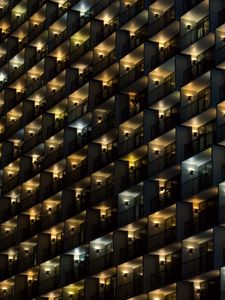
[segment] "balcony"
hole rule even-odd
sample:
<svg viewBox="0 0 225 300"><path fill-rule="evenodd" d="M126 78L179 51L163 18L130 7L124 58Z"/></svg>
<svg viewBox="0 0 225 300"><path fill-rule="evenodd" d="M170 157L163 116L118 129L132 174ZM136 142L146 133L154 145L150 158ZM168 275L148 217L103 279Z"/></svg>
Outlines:
<svg viewBox="0 0 225 300"><path fill-rule="evenodd" d="M171 115L166 116L162 116L162 119L155 123L151 128L151 139L153 139L160 135L161 135L172 129L178 125L180 121L180 117L179 108L180 107L176 106L172 108L171 109Z"/></svg>
<svg viewBox="0 0 225 300"><path fill-rule="evenodd" d="M183 277L186 278L190 277L207 272L214 269L214 260L213 251L208 251L204 253L203 250L201 253L200 251L200 256L190 260L183 262Z"/></svg>
<svg viewBox="0 0 225 300"><path fill-rule="evenodd" d="M93 191L91 191L90 200L90 201L92 205L98 203L99 203L104 200L107 200L107 198L113 197L114 193L114 177L113 175L109 177L108 177L101 187L96 189Z"/></svg>
<svg viewBox="0 0 225 300"><path fill-rule="evenodd" d="M89 274L94 274L100 272L109 268L113 266L113 252L111 252L100 256L94 259L90 259L89 262Z"/></svg>
<svg viewBox="0 0 225 300"><path fill-rule="evenodd" d="M90 193L87 188L85 194L78 195L80 196L79 197L75 197L73 203L67 206L66 214L67 218L69 218L81 212L87 208L88 206L89 208L90 200Z"/></svg>
<svg viewBox="0 0 225 300"><path fill-rule="evenodd" d="M85 255L85 260L79 261L75 261L73 267L72 265L71 269L66 272L65 277L65 282L64 280L65 285L67 285L75 282L87 276L88 276L88 266L89 264L88 259Z"/></svg>
<svg viewBox="0 0 225 300"><path fill-rule="evenodd" d="M185 48L196 42L206 35L209 31L209 16L207 16L205 17L197 23L193 29L191 29L182 36L181 37L181 42L182 48Z"/></svg>
<svg viewBox="0 0 225 300"><path fill-rule="evenodd" d="M114 32L116 31L118 22L118 18L116 15L116 17L109 21L108 23L104 24L104 26L96 35L96 41L95 43L96 45L100 43L104 40Z"/></svg>
<svg viewBox="0 0 225 300"><path fill-rule="evenodd" d="M128 174L124 175L121 179L121 191L122 191L131 187L137 184L147 178L147 164L145 159L140 160L140 164L136 166L131 170L130 170Z"/></svg>
<svg viewBox="0 0 225 300"><path fill-rule="evenodd" d="M119 82L119 88L122 89L123 89L130 84L135 81L142 77L144 74L144 61L142 60L138 62L131 70L127 71L127 73L121 76Z"/></svg>
<svg viewBox="0 0 225 300"><path fill-rule="evenodd" d="M126 8L126 10L120 14L119 23L119 25L120 27L138 14L144 9L144 0L138 0L131 6Z"/></svg>
<svg viewBox="0 0 225 300"><path fill-rule="evenodd" d="M163 13L163 15L155 17L156 18L153 22L149 24L149 33L150 33L149 37L152 36L158 32L163 29L174 21L175 21L175 9L173 5L172 7L171 7Z"/></svg>
<svg viewBox="0 0 225 300"><path fill-rule="evenodd" d="M118 226L120 227L133 222L143 217L144 213L143 201L141 196L137 196L133 201L138 204L127 208L119 213L118 214Z"/></svg>
<svg viewBox="0 0 225 300"><path fill-rule="evenodd" d="M148 251L154 251L154 250L162 248L177 241L177 233L176 235L177 230L176 225L175 225L171 227L159 232L149 236L148 239Z"/></svg>
<svg viewBox="0 0 225 300"><path fill-rule="evenodd" d="M172 74L168 76L162 84L158 86L154 89L150 91L149 92L148 97L149 101L149 105L153 105L158 101L161 99L162 99L170 94L175 91L175 76L173 72Z"/></svg>
<svg viewBox="0 0 225 300"><path fill-rule="evenodd" d="M197 154L202 151L210 147L214 143L216 142L215 131L214 131L198 135L198 137L188 143L184 146L184 158L187 159L187 158Z"/></svg>
<svg viewBox="0 0 225 300"><path fill-rule="evenodd" d="M211 104L211 93L209 88L207 86L207 88L200 92L200 95L196 100L192 101L185 106L181 108L181 117L182 121L184 121L188 120L201 113L210 108Z"/></svg>
<svg viewBox="0 0 225 300"><path fill-rule="evenodd" d="M94 159L94 167L93 165L94 171L95 171L100 169L109 164L114 160L117 158L118 154L118 147L113 145L111 149L106 149L106 151L102 152L99 156Z"/></svg>
<svg viewBox="0 0 225 300"><path fill-rule="evenodd" d="M164 269L155 273L151 274L150 281L150 290L155 290L163 287L173 283L180 279L181 275L181 273L180 266L178 262L174 262L170 263L165 262ZM170 299L174 299L172 298L167 298Z"/></svg>
<svg viewBox="0 0 225 300"><path fill-rule="evenodd" d="M69 186L78 181L84 177L87 176L87 160L86 158L81 161L81 163L73 170L65 173L65 174L63 178L63 182L64 186Z"/></svg>
<svg viewBox="0 0 225 300"><path fill-rule="evenodd" d="M61 209L61 205L57 205L51 213L49 215L49 212L46 212L41 215L40 222L40 226L42 230L45 230L60 222L62 218L61 217L61 213L62 213Z"/></svg>
<svg viewBox="0 0 225 300"><path fill-rule="evenodd" d="M111 50L107 55L107 56L103 57L103 59L102 59L95 64L93 66L93 76L97 76L95 75L102 71L106 69L116 61L116 53L115 49Z"/></svg>
<svg viewBox="0 0 225 300"><path fill-rule="evenodd" d="M184 69L183 78L183 84L186 84L192 81L198 77L209 71L209 69L213 67L214 63L214 59L211 54L212 53L207 53L204 58L199 61L194 61L192 66L188 67L185 71Z"/></svg>
<svg viewBox="0 0 225 300"><path fill-rule="evenodd" d="M156 54L151 57L151 70L155 69L156 68L174 56L175 56L175 54L179 52L178 41L178 37L180 36L176 36L175 38L170 41L169 40L169 45L167 45L164 47L160 48Z"/></svg>
<svg viewBox="0 0 225 300"><path fill-rule="evenodd" d="M146 25L144 25L134 33L127 42L122 45L122 57L126 55L127 54L132 51L144 42L145 42L148 34L148 29Z"/></svg>
<svg viewBox="0 0 225 300"><path fill-rule="evenodd" d="M115 121L115 117L114 112L110 112L106 117L106 118L99 123L92 127L92 131L91 135L92 139L94 139L100 136L114 127Z"/></svg>
<svg viewBox="0 0 225 300"><path fill-rule="evenodd" d="M68 235L66 237L64 234L64 240L63 251L65 252L73 249L79 246L80 245L84 244L85 240L84 235L85 237L85 229L86 231L85 223L81 223L80 226L73 231Z"/></svg>
<svg viewBox="0 0 225 300"><path fill-rule="evenodd" d="M180 192L180 177L175 177L165 182L165 186L161 188L159 188L159 193L155 196L150 198L151 213L158 211L171 205L175 203L181 197Z"/></svg>
<svg viewBox="0 0 225 300"><path fill-rule="evenodd" d="M142 127L138 127L140 128L134 130L134 134L130 137L126 138L126 140L125 140L119 144L119 155L122 156L126 154L143 145L144 141L144 136L142 131Z"/></svg>
<svg viewBox="0 0 225 300"><path fill-rule="evenodd" d="M189 220L185 222L185 237L191 236L196 234L202 231L209 230L207 229L211 228L216 225L217 221L217 213L216 206L212 207L208 207L205 209L200 211L197 216L192 218Z"/></svg>
<svg viewBox="0 0 225 300"><path fill-rule="evenodd" d="M164 154L149 162L148 168L149 172L149 176L153 176L162 171L176 164L176 143L173 142L165 148L166 150Z"/></svg>
<svg viewBox="0 0 225 300"><path fill-rule="evenodd" d="M213 182L212 169L208 168L203 174L203 172L198 175L192 179L182 183L182 197L184 198L189 197L202 191L212 186Z"/></svg>
<svg viewBox="0 0 225 300"><path fill-rule="evenodd" d="M120 263L122 263L133 259L140 256L141 255L147 251L147 244L146 233L144 232L142 232L140 238L134 239L131 244L128 245L120 250Z"/></svg>
<svg viewBox="0 0 225 300"><path fill-rule="evenodd" d="M119 300L123 300L131 298L140 294L143 294L143 276L138 275L140 276L135 278L131 281L117 286L116 293L116 299Z"/></svg>

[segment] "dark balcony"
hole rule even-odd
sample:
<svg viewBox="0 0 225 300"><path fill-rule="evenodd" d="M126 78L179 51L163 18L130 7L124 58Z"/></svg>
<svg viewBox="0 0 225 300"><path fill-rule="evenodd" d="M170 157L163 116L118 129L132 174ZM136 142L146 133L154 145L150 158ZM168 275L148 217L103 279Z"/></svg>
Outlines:
<svg viewBox="0 0 225 300"><path fill-rule="evenodd" d="M84 244L85 238L84 240L85 227L85 223L82 223L79 228L73 231L72 230L70 234L64 237L64 246L63 248L64 252L71 250L80 245Z"/></svg>
<svg viewBox="0 0 225 300"><path fill-rule="evenodd" d="M71 65L73 63L80 57L85 53L91 49L90 39L87 39L84 43L80 45L81 44L77 44L72 50L69 54L69 64Z"/></svg>
<svg viewBox="0 0 225 300"><path fill-rule="evenodd" d="M175 203L181 197L180 192L180 178L178 177L173 178L175 179L171 179L165 182L165 184L161 192L161 188L159 192L156 196L150 198L151 213L157 211L158 211Z"/></svg>
<svg viewBox="0 0 225 300"><path fill-rule="evenodd" d="M69 186L83 178L87 176L87 159L83 159L79 165L75 167L72 171L66 172L63 178L63 182L65 187Z"/></svg>
<svg viewBox="0 0 225 300"><path fill-rule="evenodd" d="M214 258L213 251L206 251L205 254L202 250L199 257L183 262L183 277L186 278L190 277L207 272L214 269Z"/></svg>
<svg viewBox="0 0 225 300"><path fill-rule="evenodd" d="M66 39L67 35L67 28L65 29L61 32L53 37L52 39L48 41L47 46L48 46L48 50L49 52L53 50L55 48Z"/></svg>
<svg viewBox="0 0 225 300"><path fill-rule="evenodd" d="M140 294L143 294L143 276L138 275L140 276L136 277L131 281L117 286L116 295L116 299L121 300L129 299L130 298L136 296Z"/></svg>
<svg viewBox="0 0 225 300"><path fill-rule="evenodd" d="M180 264L179 266L178 262L166 263L165 261L165 265L164 269L153 274L151 274L150 279L150 290L153 290L158 289L173 283L180 279L181 275ZM172 298L167 298L170 299L174 299Z"/></svg>
<svg viewBox="0 0 225 300"><path fill-rule="evenodd" d="M102 300L109 299L113 300L116 299L115 290L112 284L108 284L103 287L101 287L101 292L100 292L96 294L92 297L91 296L91 300Z"/></svg>
<svg viewBox="0 0 225 300"><path fill-rule="evenodd" d="M75 202L67 206L66 218L69 218L81 212L87 208L90 204L90 193L87 188L85 194L80 193L82 194L78 197L75 197L74 201Z"/></svg>
<svg viewBox="0 0 225 300"><path fill-rule="evenodd" d="M46 279L42 280L39 281L38 290L38 294L41 295L56 289L59 287L60 281L59 270L58 268L55 272L55 274Z"/></svg>
<svg viewBox="0 0 225 300"><path fill-rule="evenodd" d="M95 43L96 45L100 43L113 33L116 31L118 22L118 17L116 16L115 18L109 21L109 23L103 25L105 26L96 34L96 39Z"/></svg>
<svg viewBox="0 0 225 300"><path fill-rule="evenodd" d="M61 215L61 205L57 205L51 213L48 212L48 211L42 214L40 220L40 226L42 230L44 230L51 227L52 226L60 222L62 218Z"/></svg>
<svg viewBox="0 0 225 300"><path fill-rule="evenodd" d="M136 48L145 41L146 41L148 33L148 29L146 25L144 25L134 33L127 42L122 45L122 56L124 56L135 49Z"/></svg>
<svg viewBox="0 0 225 300"><path fill-rule="evenodd" d="M113 266L113 252L111 252L100 256L94 259L90 259L89 262L89 274L94 274L100 272L109 268Z"/></svg>
<svg viewBox="0 0 225 300"><path fill-rule="evenodd" d="M144 0L138 0L131 6L127 7L125 11L121 13L119 19L119 23L120 27L138 14L144 9Z"/></svg>
<svg viewBox="0 0 225 300"><path fill-rule="evenodd" d="M190 10L194 7L198 5L199 3L203 1L204 0L194 0L188 1L190 0L186 0L182 2L183 14Z"/></svg>
<svg viewBox="0 0 225 300"><path fill-rule="evenodd" d="M27 226L21 230L21 231L17 233L17 242L20 242L28 239L34 236L39 232L40 228L40 221L39 219L35 219Z"/></svg>
<svg viewBox="0 0 225 300"><path fill-rule="evenodd" d="M224 8L220 11L219 11L217 16L218 18L218 27L223 24L225 23L225 8Z"/></svg>
<svg viewBox="0 0 225 300"><path fill-rule="evenodd" d="M188 120L210 108L211 104L211 95L210 88L207 87L207 88L200 92L199 95L196 100L192 101L185 106L181 108L181 115L182 121L184 121Z"/></svg>
<svg viewBox="0 0 225 300"><path fill-rule="evenodd" d="M213 182L212 169L208 169L205 173L201 173L197 176L192 179L182 183L182 194L183 198L191 196L200 192L212 186Z"/></svg>
<svg viewBox="0 0 225 300"><path fill-rule="evenodd" d="M67 285L75 282L87 276L88 276L88 259L89 258L85 257L85 260L79 261L75 261L73 267L72 265L71 269L66 272L65 277L65 285Z"/></svg>
<svg viewBox="0 0 225 300"><path fill-rule="evenodd" d="M147 251L147 242L145 228L142 234L141 232L140 238L134 239L131 244L128 245L120 250L120 263L122 263L133 259L140 256L141 255Z"/></svg>
<svg viewBox="0 0 225 300"><path fill-rule="evenodd" d="M178 125L180 121L180 117L179 108L180 107L176 106L170 109L172 114L168 115L163 115L161 119L156 122L151 128L151 139L153 139L160 135L161 135L177 126Z"/></svg>
<svg viewBox="0 0 225 300"><path fill-rule="evenodd" d="M192 65L185 70L184 69L183 78L183 84L186 84L192 81L198 77L209 71L209 69L213 67L214 63L214 59L211 54L212 53L207 53L204 58L199 61L195 61Z"/></svg>
<svg viewBox="0 0 225 300"><path fill-rule="evenodd" d="M147 97L147 89L145 89L141 91L130 101L131 103L126 106L122 111L121 109L121 113L120 120L121 118L121 123L124 122L133 116L144 110L148 108Z"/></svg>
<svg viewBox="0 0 225 300"><path fill-rule="evenodd" d="M173 72L172 74L168 76L162 84L158 86L154 89L150 91L149 91L148 95L149 99L149 104L152 105L154 104L161 99L162 99L170 94L175 91L175 76Z"/></svg>
<svg viewBox="0 0 225 300"><path fill-rule="evenodd" d="M68 112L68 122L72 122L77 120L79 118L86 114L88 111L88 98L86 98L82 103L77 106L75 106L72 110Z"/></svg>
<svg viewBox="0 0 225 300"><path fill-rule="evenodd" d="M154 250L162 248L177 241L177 233L176 235L177 230L176 225L173 226L164 230L154 234L148 237L148 251L154 251Z"/></svg>
<svg viewBox="0 0 225 300"><path fill-rule="evenodd" d="M119 144L119 155L122 156L126 154L143 145L144 141L144 136L142 131L143 129L142 127L138 127L140 128L134 130L134 134L130 137L126 138L124 141Z"/></svg>
<svg viewBox="0 0 225 300"><path fill-rule="evenodd" d="M149 37L152 36L158 32L163 29L174 21L175 21L175 10L174 6L171 7L165 11L163 15L157 16L159 15L155 15L155 20L151 23L149 25Z"/></svg>
<svg viewBox="0 0 225 300"><path fill-rule="evenodd" d="M196 234L202 231L204 231L215 226L217 222L217 215L218 215L216 207L208 207L205 209L200 211L197 216L192 218L189 220L185 222L185 237L191 236Z"/></svg>
<svg viewBox="0 0 225 300"><path fill-rule="evenodd" d="M162 171L176 164L176 143L173 142L165 148L164 154L149 162L149 167L148 165L149 171L149 176L153 176Z"/></svg>
<svg viewBox="0 0 225 300"><path fill-rule="evenodd" d="M92 130L91 135L92 139L94 139L100 136L114 127L115 121L115 117L114 112L110 112L106 117L106 118L99 123L92 127Z"/></svg>
<svg viewBox="0 0 225 300"><path fill-rule="evenodd" d="M119 85L118 82L118 75L111 79L111 80L107 82L107 85L103 86L101 92L96 95L94 101L94 105L95 107L99 105L104 102L116 93L118 92Z"/></svg>
<svg viewBox="0 0 225 300"><path fill-rule="evenodd" d="M93 74L94 76L103 70L105 70L106 69L116 61L116 53L115 49L111 50L107 55L107 56L104 57L93 65Z"/></svg>
<svg viewBox="0 0 225 300"><path fill-rule="evenodd" d="M107 200L107 198L113 197L114 193L114 177L113 175L109 177L108 177L104 183L101 184L103 185L93 191L91 191L90 197L90 201L92 205L93 204L99 203L104 200Z"/></svg>
<svg viewBox="0 0 225 300"><path fill-rule="evenodd" d="M180 36L176 36L175 38L170 41L169 40L168 46L166 43L165 47L160 48L156 54L151 57L151 70L152 70L159 66L174 56L175 56L175 54L179 52L179 42L178 37Z"/></svg>
<svg viewBox="0 0 225 300"><path fill-rule="evenodd" d="M181 42L182 48L185 48L201 39L203 37L209 32L209 16L206 16L196 24L196 26L192 29L191 29L182 36L181 37Z"/></svg>
<svg viewBox="0 0 225 300"><path fill-rule="evenodd" d="M116 209L115 209L111 208L113 209L108 209L105 216L103 220L100 221L97 225L93 226L92 231L92 238L96 238L100 236L104 235L114 230L116 225Z"/></svg>
<svg viewBox="0 0 225 300"><path fill-rule="evenodd" d="M130 70L126 73L121 76L119 82L119 88L122 89L124 88L133 82L137 80L143 76L144 74L144 62L145 61L141 60Z"/></svg>
<svg viewBox="0 0 225 300"><path fill-rule="evenodd" d="M140 203L131 207L129 207L118 214L118 226L120 227L130 223L132 223L137 220L143 217L144 215L144 210L143 203L141 203L141 197L140 196L140 201L138 200L135 201L139 201Z"/></svg>
<svg viewBox="0 0 225 300"><path fill-rule="evenodd" d="M203 151L211 146L212 146L212 144L216 142L215 132L207 132L209 133L201 134L195 139L191 141L184 146L184 158L187 159L187 158L197 154L198 153L202 151Z"/></svg>
<svg viewBox="0 0 225 300"><path fill-rule="evenodd" d="M118 157L118 147L112 145L112 147L111 149L107 149L100 154L99 156L94 159L94 167L93 165L94 171L95 171L100 169L105 166L109 164Z"/></svg>
<svg viewBox="0 0 225 300"><path fill-rule="evenodd" d="M2 250L7 249L13 246L16 242L16 236L17 232L16 228L9 232L4 233L6 234L0 234L2 235L0 241L0 251L4 251Z"/></svg>
<svg viewBox="0 0 225 300"><path fill-rule="evenodd" d="M129 173L125 175L121 178L121 191L122 191L131 187L137 184L147 178L147 164L146 159L142 159L138 165L133 167L133 169L129 171Z"/></svg>

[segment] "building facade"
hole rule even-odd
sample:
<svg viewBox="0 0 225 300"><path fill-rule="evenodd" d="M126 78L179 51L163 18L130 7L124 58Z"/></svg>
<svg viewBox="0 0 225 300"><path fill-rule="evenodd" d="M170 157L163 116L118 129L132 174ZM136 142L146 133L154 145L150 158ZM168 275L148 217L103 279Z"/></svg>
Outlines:
<svg viewBox="0 0 225 300"><path fill-rule="evenodd" d="M77 300L123 300L127 299L148 300L225 300L225 292L225 0L68 0L0 0L0 164L0 299Z"/></svg>

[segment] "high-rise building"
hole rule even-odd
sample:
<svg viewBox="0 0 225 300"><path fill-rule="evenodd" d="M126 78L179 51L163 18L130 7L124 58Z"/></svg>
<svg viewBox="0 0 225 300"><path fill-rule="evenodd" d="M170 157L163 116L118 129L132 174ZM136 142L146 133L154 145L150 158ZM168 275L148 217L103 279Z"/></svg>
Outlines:
<svg viewBox="0 0 225 300"><path fill-rule="evenodd" d="M225 0L98 0L0 0L0 167L0 300L71 300L126 300L225 300Z"/></svg>

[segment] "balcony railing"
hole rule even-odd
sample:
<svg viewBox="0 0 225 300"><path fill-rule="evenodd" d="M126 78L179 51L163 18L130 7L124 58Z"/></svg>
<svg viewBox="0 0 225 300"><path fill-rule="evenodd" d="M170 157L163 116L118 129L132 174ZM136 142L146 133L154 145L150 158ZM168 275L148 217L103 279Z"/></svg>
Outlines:
<svg viewBox="0 0 225 300"><path fill-rule="evenodd" d="M208 170L207 172L199 174L199 175L192 179L183 183L182 186L182 196L184 197L188 197L202 191L203 190L209 188L213 183L213 181L212 170Z"/></svg>
<svg viewBox="0 0 225 300"><path fill-rule="evenodd" d="M127 42L122 45L122 56L124 56L128 53L135 49L136 48L145 41L146 41L148 30L147 26L145 25L144 25L134 33L134 34Z"/></svg>
<svg viewBox="0 0 225 300"><path fill-rule="evenodd" d="M166 169L167 168L171 167L172 165L176 164L176 149L172 150L168 153L166 153L163 155L149 162L149 176L153 176L159 172L160 172Z"/></svg>
<svg viewBox="0 0 225 300"><path fill-rule="evenodd" d="M197 138L191 141L184 146L184 157L185 159L198 153L210 147L216 140L215 136L215 132L209 132L205 134L200 134Z"/></svg>
<svg viewBox="0 0 225 300"><path fill-rule="evenodd" d="M145 61L141 60L130 70L126 73L121 76L119 81L119 85L120 89L122 89L126 87L128 85L137 80L144 75L144 62Z"/></svg>
<svg viewBox="0 0 225 300"><path fill-rule="evenodd" d="M176 226L172 226L172 227L166 229L148 237L148 251L153 251L157 249L159 249L168 245L172 243L176 242L177 238L177 233L176 235L177 230Z"/></svg>
<svg viewBox="0 0 225 300"><path fill-rule="evenodd" d="M92 260L90 258L89 263L89 274L92 274L97 273L104 270L109 268L113 266L113 252L111 252L103 255Z"/></svg>
<svg viewBox="0 0 225 300"><path fill-rule="evenodd" d="M136 239L130 244L120 250L120 263L131 260L141 255L146 252L147 248L147 242L146 235L143 235L143 236L137 239Z"/></svg>
<svg viewBox="0 0 225 300"><path fill-rule="evenodd" d="M92 127L92 131L91 135L92 139L94 139L103 134L107 131L113 128L115 123L115 119L114 112L110 112L106 117L104 120Z"/></svg>
<svg viewBox="0 0 225 300"><path fill-rule="evenodd" d="M112 148L107 150L106 151L101 153L99 156L94 159L94 167L93 165L94 171L95 171L102 168L103 166L107 165L117 158L118 156L118 147L116 147L112 146Z"/></svg>
<svg viewBox="0 0 225 300"><path fill-rule="evenodd" d="M186 120L190 119L198 114L199 114L206 110L210 107L211 103L210 95L211 95L209 88L206 88L204 95L199 97L195 100L190 102L190 103L185 106L181 108L181 113L182 121L186 121Z"/></svg>
<svg viewBox="0 0 225 300"><path fill-rule="evenodd" d="M180 192L180 182L178 181L175 183L173 182L170 189L167 188L165 192L166 193L160 193L157 195L151 198L150 197L151 212L159 211L160 210L166 207L171 205L177 201L181 197Z"/></svg>
<svg viewBox="0 0 225 300"><path fill-rule="evenodd" d="M114 48L113 50L108 53L107 56L103 57L103 59L102 59L95 64L93 66L93 74L94 76L103 70L104 70L114 63L116 60L116 52Z"/></svg>
<svg viewBox="0 0 225 300"><path fill-rule="evenodd" d="M144 8L144 0L137 0L132 6L128 7L125 11L120 14L119 23L120 27L127 22L132 18L141 12Z"/></svg>
<svg viewBox="0 0 225 300"><path fill-rule="evenodd" d="M111 176L106 179L106 180L107 181L102 184L104 185L91 192L90 199L91 204L98 203L99 203L102 201L107 199L108 198L113 197L114 191L114 178L115 177Z"/></svg>
<svg viewBox="0 0 225 300"><path fill-rule="evenodd" d="M181 37L181 42L182 48L185 48L194 43L206 35L209 31L209 16L207 16L205 17L197 23L195 27L187 32L182 36Z"/></svg>
<svg viewBox="0 0 225 300"><path fill-rule="evenodd" d="M152 105L154 104L161 99L162 99L170 94L175 91L175 76L173 72L162 84L158 86L154 89L149 91L149 96L148 94L149 100L149 104Z"/></svg>
<svg viewBox="0 0 225 300"><path fill-rule="evenodd" d="M119 213L118 214L118 226L120 227L130 223L132 223L137 220L143 217L144 210L143 203L140 203L136 205L128 208L123 211Z"/></svg>
<svg viewBox="0 0 225 300"><path fill-rule="evenodd" d="M211 68L212 68L214 64L214 59L212 58L213 57L209 55L199 61L197 61L191 66L186 69L183 74L183 83L186 84L200 76L205 73Z"/></svg>
<svg viewBox="0 0 225 300"><path fill-rule="evenodd" d="M174 56L177 52L178 54L179 48L177 45L177 39L174 40L172 40L170 44L164 48L163 49L159 49L157 53L156 54L152 56L151 61L151 70L152 70L159 66Z"/></svg>
<svg viewBox="0 0 225 300"><path fill-rule="evenodd" d="M194 217L189 220L185 222L185 235L186 237L197 234L198 233L206 230L213 227L215 224L216 226L217 216L216 207L208 207L207 209L203 210L198 213L198 216Z"/></svg>
<svg viewBox="0 0 225 300"><path fill-rule="evenodd" d="M153 139L160 135L161 135L177 126L179 124L180 118L180 114L178 111L177 113L173 113L169 116L164 116L162 120L160 120L154 124L151 128L151 138Z"/></svg>
<svg viewBox="0 0 225 300"><path fill-rule="evenodd" d="M130 152L135 149L143 145L144 141L143 131L142 133L141 128L137 129L139 130L135 130L136 132L133 136L129 137L125 140L119 144L119 154L120 156L124 155L129 152Z"/></svg>
<svg viewBox="0 0 225 300"><path fill-rule="evenodd" d="M124 175L121 179L121 191L131 187L137 184L141 181L145 179L147 176L147 164L141 163L139 166L135 166L133 170L131 170L128 174Z"/></svg>
<svg viewBox="0 0 225 300"><path fill-rule="evenodd" d="M150 290L154 290L168 285L173 283L180 279L180 270L179 265L175 264L173 266L173 264L165 267L165 269L156 273L150 275ZM170 298L168 299L172 299L174 298Z"/></svg>
<svg viewBox="0 0 225 300"><path fill-rule="evenodd" d="M136 278L131 281L118 286L117 287L116 295L116 299L120 300L124 300L138 295L143 293L143 277L141 276Z"/></svg>
<svg viewBox="0 0 225 300"><path fill-rule="evenodd" d="M148 36L151 36L155 34L170 24L175 20L175 10L174 6L172 7L171 7L163 13L163 15L156 17L154 21L153 22L149 24L149 31L150 35Z"/></svg>
<svg viewBox="0 0 225 300"><path fill-rule="evenodd" d="M185 278L189 277L194 276L201 273L201 274L209 271L213 269L214 264L214 260L213 251L208 251L205 253L201 252L200 256L196 258L183 262L183 277Z"/></svg>

